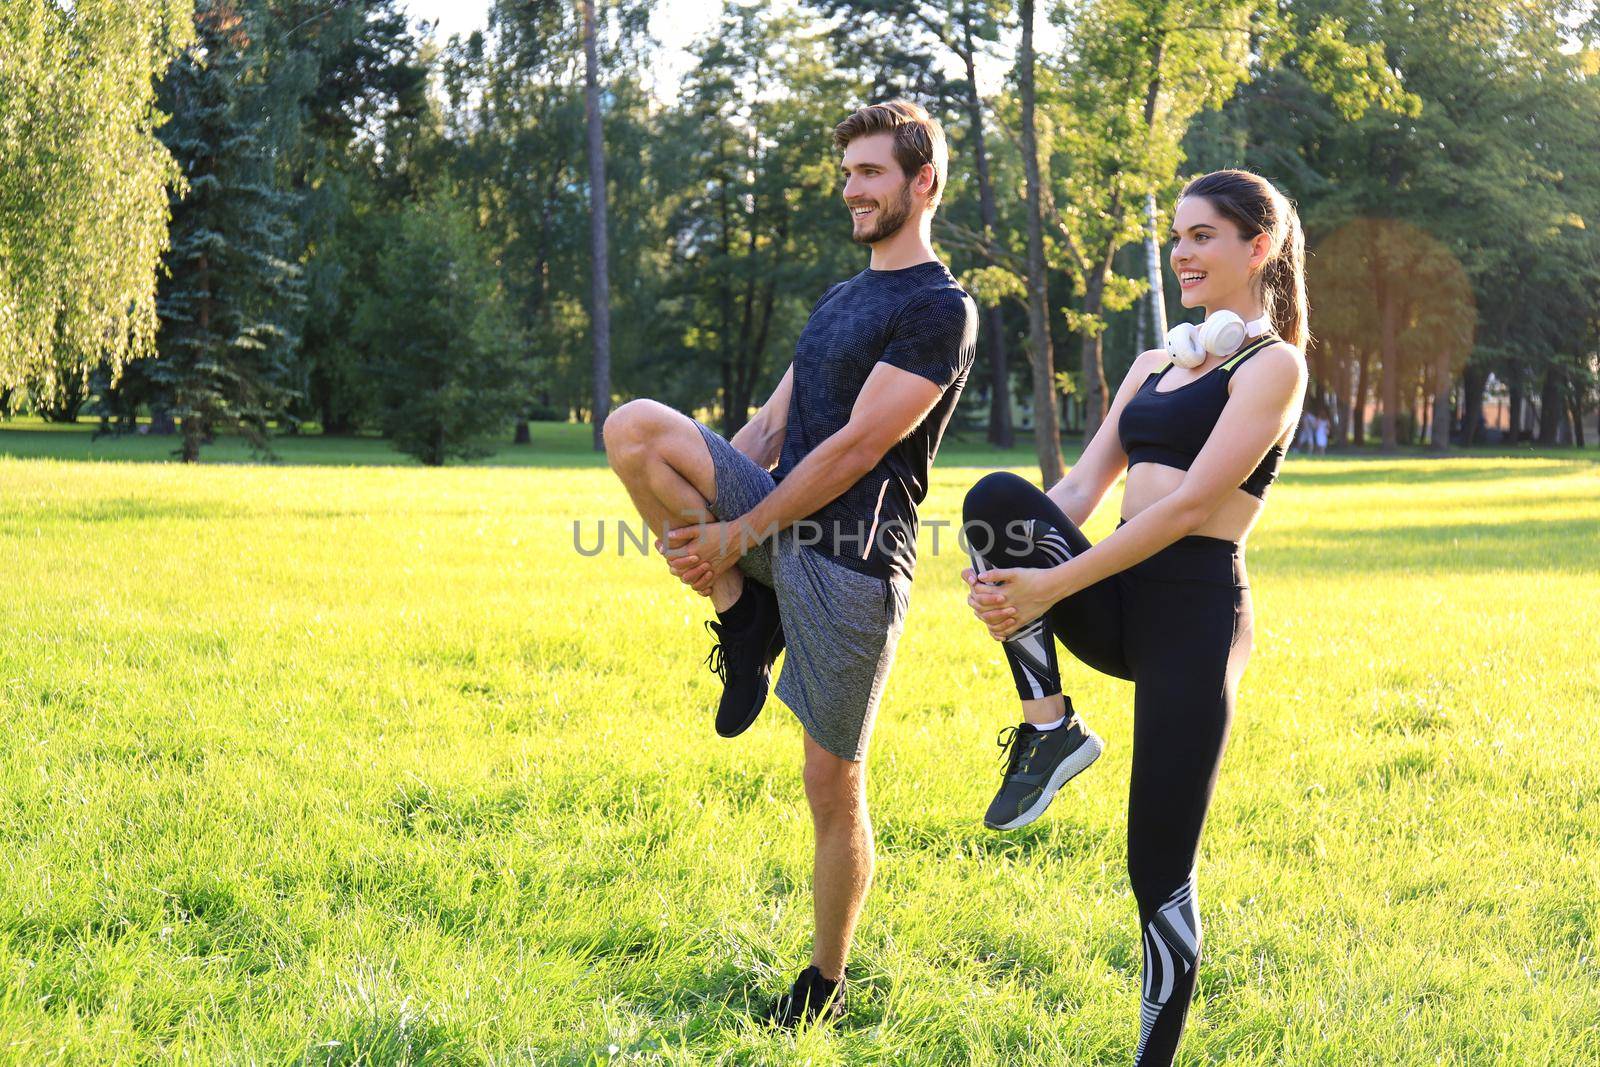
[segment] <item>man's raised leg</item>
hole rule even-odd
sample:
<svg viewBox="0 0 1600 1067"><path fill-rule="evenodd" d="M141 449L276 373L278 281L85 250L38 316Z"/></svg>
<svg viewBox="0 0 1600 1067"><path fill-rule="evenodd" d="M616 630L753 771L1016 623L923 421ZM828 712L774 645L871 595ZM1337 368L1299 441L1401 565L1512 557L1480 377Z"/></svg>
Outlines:
<svg viewBox="0 0 1600 1067"><path fill-rule="evenodd" d="M715 467L704 440L690 418L661 403L646 399L635 399L613 410L605 423L603 436L610 466L622 482L643 519L659 539L671 529L714 520L707 504L716 498ZM715 611L725 612L739 600L745 579L737 567L732 567L712 583L711 598Z"/></svg>
<svg viewBox="0 0 1600 1067"><path fill-rule="evenodd" d="M725 519L745 511L774 485L768 473L719 438L706 438L693 420L656 401L634 400L616 409L606 421L604 437L610 462L645 521L660 540L672 529L715 519L709 506L719 494L719 470L728 499L719 505ZM706 661L724 685L714 725L719 735L733 738L748 728L759 714L769 692L771 667L784 643L779 606L774 590L760 581L748 581L738 565L715 578L709 592L718 621L707 621L716 643ZM711 453L712 442L723 449L715 458Z"/></svg>

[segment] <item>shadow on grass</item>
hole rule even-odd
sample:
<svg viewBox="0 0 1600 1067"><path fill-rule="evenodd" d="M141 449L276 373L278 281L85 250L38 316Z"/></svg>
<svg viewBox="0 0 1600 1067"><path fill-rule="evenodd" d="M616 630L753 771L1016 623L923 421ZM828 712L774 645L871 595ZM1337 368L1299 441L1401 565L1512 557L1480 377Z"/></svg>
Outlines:
<svg viewBox="0 0 1600 1067"><path fill-rule="evenodd" d="M47 507L28 512L12 512L8 521L0 520L0 531L12 526L31 527L41 523L90 524L163 520L204 521L239 518L259 513L252 509L221 501L152 500L147 498L115 497L66 504L52 502Z"/></svg>
<svg viewBox="0 0 1600 1067"><path fill-rule="evenodd" d="M1600 553L1600 524L1593 519L1529 519L1507 524L1457 523L1394 527L1364 527L1359 530L1276 534L1266 544L1250 546L1249 555L1251 570L1302 574L1445 573L1451 572L1480 574L1496 571L1559 571L1590 574Z"/></svg>
<svg viewBox="0 0 1600 1067"><path fill-rule="evenodd" d="M1107 840L1107 834L1073 820L1070 812L1056 811L1055 817L1002 833L988 829L982 824L981 813L975 811L970 819L922 822L882 821L874 828L880 854L914 854L920 857L933 855L954 860L1015 859L1041 854L1080 855L1112 847L1117 843Z"/></svg>
<svg viewBox="0 0 1600 1067"><path fill-rule="evenodd" d="M44 428L34 420L0 421L0 458L51 460L73 462L177 463L176 438L144 435L94 436L92 423ZM254 454L243 439L224 435L202 450L200 465L355 466L419 467L417 460L393 449L386 440L372 436L283 435L272 439L273 459ZM529 446L506 445L487 457L465 464L455 461L449 466L557 468L594 468L606 466L605 456L592 450L588 425L535 424Z"/></svg>
<svg viewBox="0 0 1600 1067"><path fill-rule="evenodd" d="M1559 455L1461 453L1448 456L1422 455L1414 457L1374 456L1331 457L1338 459L1362 460L1361 466L1323 466L1323 460L1292 461L1279 478L1284 484L1323 487L1388 484L1399 486L1428 485L1444 482L1476 482L1543 477L1561 478L1592 475L1600 465L1600 453L1574 451ZM1514 465L1499 467L1457 466L1451 460L1499 459L1514 461ZM1444 470L1430 464L1444 463Z"/></svg>

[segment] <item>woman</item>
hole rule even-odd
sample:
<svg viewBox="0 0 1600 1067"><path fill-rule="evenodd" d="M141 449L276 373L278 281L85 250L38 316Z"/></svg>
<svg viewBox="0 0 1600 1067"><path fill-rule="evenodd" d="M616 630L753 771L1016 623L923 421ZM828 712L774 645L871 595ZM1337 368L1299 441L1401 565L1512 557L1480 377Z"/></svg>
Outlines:
<svg viewBox="0 0 1600 1067"><path fill-rule="evenodd" d="M980 480L965 498L964 529L975 567L965 572L971 608L1003 647L1021 698L1024 723L1001 735L1008 757L1006 777L985 820L994 829L1012 829L1037 819L1062 784L1094 761L1101 747L1062 692L1054 640L1096 670L1136 682L1127 864L1144 932L1144 982L1137 1067L1171 1063L1193 991L1200 939L1194 872L1198 843L1252 637L1252 610L1243 549L1298 420L1304 395L1307 319L1301 226L1292 204L1263 177L1231 170L1210 173L1186 185L1175 210L1171 259L1186 307L1204 306L1207 324L1175 326L1165 348L1137 357L1099 429L1070 473L1045 494L1017 475L998 471ZM1093 548L1079 529L1126 468L1121 523Z"/></svg>

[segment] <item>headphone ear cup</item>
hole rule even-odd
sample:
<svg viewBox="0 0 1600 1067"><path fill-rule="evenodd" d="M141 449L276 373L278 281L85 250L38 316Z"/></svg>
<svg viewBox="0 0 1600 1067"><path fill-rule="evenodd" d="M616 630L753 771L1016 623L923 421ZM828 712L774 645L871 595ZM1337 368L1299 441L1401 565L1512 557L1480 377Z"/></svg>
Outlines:
<svg viewBox="0 0 1600 1067"><path fill-rule="evenodd" d="M1209 317L1199 328L1199 340L1202 347L1211 354L1220 355L1230 355L1244 343L1246 331L1244 322L1236 313L1226 310L1219 310Z"/></svg>
<svg viewBox="0 0 1600 1067"><path fill-rule="evenodd" d="M1201 345L1197 328L1192 323L1178 323L1167 332L1165 349L1175 364L1186 369L1197 367L1205 361L1206 353Z"/></svg>

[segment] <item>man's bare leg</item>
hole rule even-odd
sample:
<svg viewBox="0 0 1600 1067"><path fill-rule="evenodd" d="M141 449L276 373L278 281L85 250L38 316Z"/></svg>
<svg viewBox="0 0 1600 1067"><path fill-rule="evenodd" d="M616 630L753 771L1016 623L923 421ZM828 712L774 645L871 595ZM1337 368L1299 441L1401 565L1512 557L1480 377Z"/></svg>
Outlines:
<svg viewBox="0 0 1600 1067"><path fill-rule="evenodd" d="M604 438L609 464L618 476L643 519L658 538L664 538L668 530L714 520L707 503L715 497L715 467L704 440L690 418L656 401L642 399L629 402L615 409L605 421ZM714 581L710 594L714 610L724 612L738 601L743 590L743 573L733 566Z"/></svg>
<svg viewBox="0 0 1600 1067"><path fill-rule="evenodd" d="M804 783L813 818L815 838L813 879L815 938L812 962L826 979L836 981L842 977L855 927L874 872L874 842L865 793L866 762L851 762L826 751L807 734L804 739L805 750Z"/></svg>

